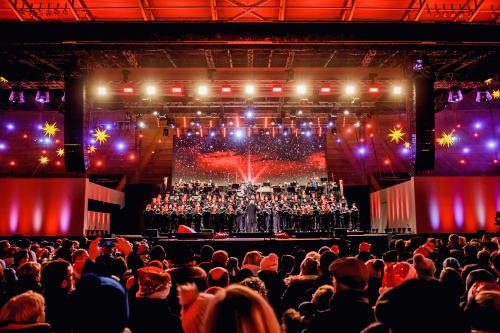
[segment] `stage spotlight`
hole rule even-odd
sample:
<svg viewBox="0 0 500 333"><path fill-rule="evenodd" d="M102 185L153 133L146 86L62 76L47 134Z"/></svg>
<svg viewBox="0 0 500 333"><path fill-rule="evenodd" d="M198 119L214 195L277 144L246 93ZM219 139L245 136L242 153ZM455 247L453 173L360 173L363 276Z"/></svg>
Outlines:
<svg viewBox="0 0 500 333"><path fill-rule="evenodd" d="M306 130L306 134L305 132L306 136L311 136L311 128L308 127Z"/></svg>
<svg viewBox="0 0 500 333"><path fill-rule="evenodd" d="M320 88L320 91L323 93L330 93L331 91L331 87L329 86L324 86Z"/></svg>
<svg viewBox="0 0 500 333"><path fill-rule="evenodd" d="M245 118L248 120L249 119L253 119L254 116L254 112L253 111L249 109L250 110L247 110L245 114Z"/></svg>
<svg viewBox="0 0 500 333"><path fill-rule="evenodd" d="M117 145L118 149L123 149L124 148L124 144L122 143L120 143Z"/></svg>
<svg viewBox="0 0 500 333"><path fill-rule="evenodd" d="M301 85L297 86L297 92L300 94L304 94L306 93L306 89L305 85Z"/></svg>
<svg viewBox="0 0 500 333"><path fill-rule="evenodd" d="M448 102L452 103L461 101L463 98L462 94L460 89L456 88L454 88L449 91L449 93Z"/></svg>
<svg viewBox="0 0 500 333"><path fill-rule="evenodd" d="M22 90L16 89L12 89L11 93L10 94L9 101L16 103L24 103L24 94Z"/></svg>
<svg viewBox="0 0 500 333"><path fill-rule="evenodd" d="M480 128L481 126L481 124L480 123L476 123L475 126L476 128Z"/></svg>
<svg viewBox="0 0 500 333"><path fill-rule="evenodd" d="M464 153L468 153L469 151L469 149L468 148L464 148L463 151Z"/></svg>
<svg viewBox="0 0 500 333"><path fill-rule="evenodd" d="M306 120L308 119L304 119L302 122L302 126L307 126L308 121Z"/></svg>
<svg viewBox="0 0 500 333"><path fill-rule="evenodd" d="M168 128L164 128L163 131L163 136L168 136L169 133Z"/></svg>
<svg viewBox="0 0 500 333"><path fill-rule="evenodd" d="M477 93L476 102L488 102L492 100L492 96L491 95L486 87L481 87L477 89Z"/></svg>
<svg viewBox="0 0 500 333"><path fill-rule="evenodd" d="M229 93L231 92L231 87L229 86L222 86L222 92Z"/></svg>
<svg viewBox="0 0 500 333"><path fill-rule="evenodd" d="M147 94L151 95L154 94L155 94L156 90L154 86L148 86L147 89Z"/></svg>
<svg viewBox="0 0 500 333"><path fill-rule="evenodd" d="M308 123L310 124L308 125L313 125L313 123L312 119L309 119Z"/></svg>
<svg viewBox="0 0 500 333"><path fill-rule="evenodd" d="M240 130L239 130L236 132L236 136L239 137L243 136L242 135L242 131Z"/></svg>
<svg viewBox="0 0 500 333"><path fill-rule="evenodd" d="M12 124L7 124L6 126L8 130L13 130L14 129L14 125Z"/></svg>
<svg viewBox="0 0 500 333"><path fill-rule="evenodd" d="M335 125L336 116L330 115L329 118L328 122L328 126L330 127Z"/></svg>
<svg viewBox="0 0 500 333"><path fill-rule="evenodd" d="M354 86L347 86L346 89L346 93L349 94L353 94L354 92Z"/></svg>
<svg viewBox="0 0 500 333"><path fill-rule="evenodd" d="M123 89L124 93L133 93L133 88L131 87L124 87Z"/></svg>
<svg viewBox="0 0 500 333"><path fill-rule="evenodd" d="M3 149L1 150L5 149L5 145L4 144L0 144L0 149Z"/></svg>
<svg viewBox="0 0 500 333"><path fill-rule="evenodd" d="M264 129L259 129L259 133L260 135L264 135L265 132Z"/></svg>
<svg viewBox="0 0 500 333"><path fill-rule="evenodd" d="M297 112L293 107L290 112L290 119L296 119Z"/></svg>
<svg viewBox="0 0 500 333"><path fill-rule="evenodd" d="M106 88L104 87L98 87L98 95L105 95L106 93Z"/></svg>
<svg viewBox="0 0 500 333"><path fill-rule="evenodd" d="M288 136L289 130L286 128L283 129L283 134L284 136Z"/></svg>
<svg viewBox="0 0 500 333"><path fill-rule="evenodd" d="M279 118L277 118L276 123L279 128L281 128L283 126L283 122L281 117Z"/></svg>
<svg viewBox="0 0 500 333"><path fill-rule="evenodd" d="M365 148L361 147L359 150L360 154L364 154L365 152Z"/></svg>
<svg viewBox="0 0 500 333"><path fill-rule="evenodd" d="M190 128L188 128L187 132L187 136L191 136L192 134L192 129Z"/></svg>
<svg viewBox="0 0 500 333"><path fill-rule="evenodd" d="M247 85L246 88L246 93L249 94L253 94L255 89L254 90L254 86L252 85Z"/></svg>
<svg viewBox="0 0 500 333"><path fill-rule="evenodd" d="M495 143L494 142L490 142L489 141L488 146L491 148L495 147Z"/></svg>
<svg viewBox="0 0 500 333"><path fill-rule="evenodd" d="M401 94L401 87L397 86L395 86L393 92L395 94Z"/></svg>
<svg viewBox="0 0 500 333"><path fill-rule="evenodd" d="M215 128L211 128L210 131L210 136L213 137L216 135L216 131Z"/></svg>
<svg viewBox="0 0 500 333"><path fill-rule="evenodd" d="M171 127L172 129L175 128L175 119L173 118L167 118L167 126Z"/></svg>
<svg viewBox="0 0 500 333"><path fill-rule="evenodd" d="M139 127L143 128L147 127L146 126L144 122L140 122L139 125Z"/></svg>
<svg viewBox="0 0 500 333"><path fill-rule="evenodd" d="M49 92L48 90L44 88L40 88L37 92L36 96L36 100L41 103L45 103L49 102Z"/></svg>
<svg viewBox="0 0 500 333"><path fill-rule="evenodd" d="M372 93L377 93L379 92L379 88L377 87L369 87L369 92Z"/></svg>
<svg viewBox="0 0 500 333"><path fill-rule="evenodd" d="M172 92L175 93L182 93L182 87L178 86L173 86L172 88Z"/></svg>
<svg viewBox="0 0 500 333"><path fill-rule="evenodd" d="M273 86L272 91L275 92L282 92L282 87L280 86Z"/></svg>
<svg viewBox="0 0 500 333"><path fill-rule="evenodd" d="M297 113L298 115L302 115L303 113L303 111L302 110L298 110Z"/></svg>
<svg viewBox="0 0 500 333"><path fill-rule="evenodd" d="M198 128L201 124L201 122L200 118L195 118L194 123Z"/></svg>
<svg viewBox="0 0 500 333"><path fill-rule="evenodd" d="M273 118L270 123L272 126L276 125L276 122Z"/></svg>
<svg viewBox="0 0 500 333"><path fill-rule="evenodd" d="M337 129L335 126L331 128L332 135L336 136L337 134ZM340 139L338 139L338 142L340 142Z"/></svg>
<svg viewBox="0 0 500 333"><path fill-rule="evenodd" d="M206 95L207 93L207 87L205 86L200 86L198 89L198 93L201 95Z"/></svg>
<svg viewBox="0 0 500 333"><path fill-rule="evenodd" d="M349 110L345 110L344 113L344 115L348 115L349 114Z"/></svg>
<svg viewBox="0 0 500 333"><path fill-rule="evenodd" d="M195 132L196 135L199 135L200 133L199 129L196 129Z"/></svg>

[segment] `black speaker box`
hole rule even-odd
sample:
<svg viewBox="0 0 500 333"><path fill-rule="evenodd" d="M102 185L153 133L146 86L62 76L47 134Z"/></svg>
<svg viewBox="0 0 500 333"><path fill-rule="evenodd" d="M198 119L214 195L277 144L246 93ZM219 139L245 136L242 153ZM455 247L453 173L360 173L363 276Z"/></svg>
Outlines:
<svg viewBox="0 0 500 333"><path fill-rule="evenodd" d="M416 149L415 170L433 170L435 159L435 130L434 93L434 77L426 77L418 76L414 78L414 107L416 116L416 120L415 124L416 128Z"/></svg>
<svg viewBox="0 0 500 333"><path fill-rule="evenodd" d="M347 237L347 233L348 229L346 228L335 228L334 231L334 237L337 238L345 238Z"/></svg>

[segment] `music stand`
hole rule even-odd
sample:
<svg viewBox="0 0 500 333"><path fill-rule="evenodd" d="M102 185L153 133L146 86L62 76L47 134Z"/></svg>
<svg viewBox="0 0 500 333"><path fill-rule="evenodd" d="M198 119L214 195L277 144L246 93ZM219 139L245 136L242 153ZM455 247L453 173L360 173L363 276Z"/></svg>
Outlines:
<svg viewBox="0 0 500 333"><path fill-rule="evenodd" d="M277 193L281 192L281 188L277 187L273 187L273 193Z"/></svg>
<svg viewBox="0 0 500 333"><path fill-rule="evenodd" d="M204 193L208 193L212 191L212 187L204 187L203 192Z"/></svg>
<svg viewBox="0 0 500 333"><path fill-rule="evenodd" d="M288 187L287 190L288 193L295 193L295 187Z"/></svg>

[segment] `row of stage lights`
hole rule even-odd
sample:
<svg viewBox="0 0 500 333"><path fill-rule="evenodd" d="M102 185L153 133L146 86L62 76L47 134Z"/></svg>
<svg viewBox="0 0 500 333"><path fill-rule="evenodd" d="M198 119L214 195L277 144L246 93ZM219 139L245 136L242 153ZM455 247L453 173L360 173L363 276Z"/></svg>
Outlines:
<svg viewBox="0 0 500 333"><path fill-rule="evenodd" d="M183 86L171 86L171 92L175 94L182 94L185 90ZM208 95L208 86L198 86L198 95ZM303 85L298 85L296 88L298 94L306 94L307 90L307 86ZM356 86L350 85L345 88L345 94L354 94L356 91ZM156 87L152 86L145 87L145 91L148 95L152 95L156 94ZM220 88L222 93L231 93L233 88L229 85L224 85ZM331 93L332 90L330 86L321 86L318 92L325 93ZM247 85L245 89L246 94L251 94L255 93L255 86L251 85ZM283 87L279 85L272 86L272 92L278 93L283 92ZM379 93L379 87L374 85L369 87L368 90L369 93ZM107 91L106 87L98 87L97 91L99 95L106 95ZM123 93L134 93L136 88L130 87L123 87ZM401 86L393 86L393 94L401 94L402 90Z"/></svg>

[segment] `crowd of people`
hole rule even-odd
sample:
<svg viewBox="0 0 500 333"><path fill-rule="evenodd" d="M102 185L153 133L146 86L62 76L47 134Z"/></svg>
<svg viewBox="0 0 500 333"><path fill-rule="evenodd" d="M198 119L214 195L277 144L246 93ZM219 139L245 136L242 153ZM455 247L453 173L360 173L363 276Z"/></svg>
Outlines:
<svg viewBox="0 0 500 333"><path fill-rule="evenodd" d="M371 244L361 243L357 249L340 249L335 245L310 251L295 247L291 253L279 257L273 253L262 253L257 250L248 251L240 265L239 260L222 250L216 250L205 244L197 255L186 242L177 242L166 251L161 245L151 245L146 239L132 243L121 237L113 241L60 239L55 242L33 243L25 238L11 244L5 240L0 243L0 332L72 332L77 333L120 332L181 332L192 333L239 332L294 333L354 332L373 333L432 332L500 332L500 271L499 238L488 235L470 239L453 234L444 239L415 237L408 240L392 240L388 250L378 258L371 252Z"/></svg>
<svg viewBox="0 0 500 333"><path fill-rule="evenodd" d="M345 228L350 225L356 227L359 221L359 211L354 202L350 209L341 189L333 182L319 187L312 178L310 182L301 188L295 181L287 185L287 189L294 189L291 193L280 184L274 187L265 186L270 192L258 192L252 184L245 184L239 189L233 189L232 184L227 187L226 192L219 191L219 187L210 181L205 185L201 182L193 182L185 183L181 180L179 184L175 184L172 195L168 194L153 199L144 212L146 226L165 232L175 232L180 225L186 225L198 232L204 229L212 229L216 232L281 232L286 229L305 232L318 231L331 231L335 228Z"/></svg>

